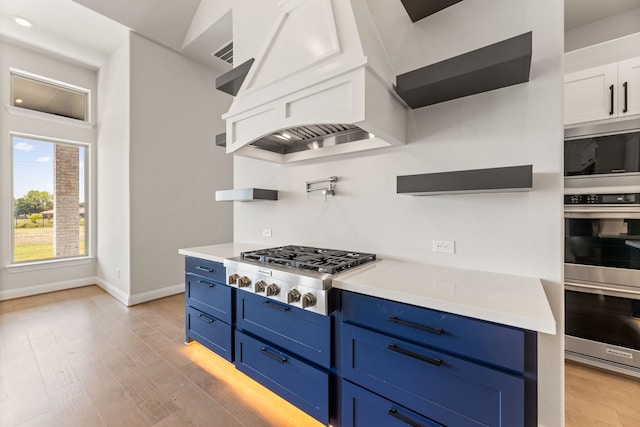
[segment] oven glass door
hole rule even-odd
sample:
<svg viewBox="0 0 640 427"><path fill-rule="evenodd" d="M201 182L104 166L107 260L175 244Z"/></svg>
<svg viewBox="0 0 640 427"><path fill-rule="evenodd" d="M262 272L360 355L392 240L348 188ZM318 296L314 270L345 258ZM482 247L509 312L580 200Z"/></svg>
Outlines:
<svg viewBox="0 0 640 427"><path fill-rule="evenodd" d="M565 213L565 263L582 265L623 269L640 270L640 219L632 217L637 216L623 213L617 215L590 213L591 214Z"/></svg>
<svg viewBox="0 0 640 427"><path fill-rule="evenodd" d="M640 300L632 298L572 290L565 290L565 334L571 336L622 347L640 351Z"/></svg>
<svg viewBox="0 0 640 427"><path fill-rule="evenodd" d="M640 132L626 133L569 140L565 140L565 176L608 174L640 172Z"/></svg>

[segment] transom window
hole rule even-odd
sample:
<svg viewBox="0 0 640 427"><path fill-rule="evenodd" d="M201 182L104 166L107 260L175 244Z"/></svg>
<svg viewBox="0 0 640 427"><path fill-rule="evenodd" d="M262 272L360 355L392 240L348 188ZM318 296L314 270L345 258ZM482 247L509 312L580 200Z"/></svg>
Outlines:
<svg viewBox="0 0 640 427"><path fill-rule="evenodd" d="M88 91L66 85L62 83L47 80L13 71L11 73L11 105L13 106L83 121L88 121Z"/></svg>

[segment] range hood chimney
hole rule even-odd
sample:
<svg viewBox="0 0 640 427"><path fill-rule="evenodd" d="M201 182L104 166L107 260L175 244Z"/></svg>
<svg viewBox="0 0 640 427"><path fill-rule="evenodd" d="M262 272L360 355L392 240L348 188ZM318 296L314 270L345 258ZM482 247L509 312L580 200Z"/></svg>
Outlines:
<svg viewBox="0 0 640 427"><path fill-rule="evenodd" d="M290 162L394 145L404 144L407 108L393 90L395 75L375 27L365 0L283 0L274 25L266 42L256 57L229 110L222 118L226 120L227 152L277 162Z"/></svg>

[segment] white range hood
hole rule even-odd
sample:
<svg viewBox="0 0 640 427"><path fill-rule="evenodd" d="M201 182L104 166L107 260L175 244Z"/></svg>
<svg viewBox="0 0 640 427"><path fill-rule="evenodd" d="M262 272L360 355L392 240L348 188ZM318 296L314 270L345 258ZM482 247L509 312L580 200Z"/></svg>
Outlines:
<svg viewBox="0 0 640 427"><path fill-rule="evenodd" d="M365 0L282 0L278 15L265 44L258 54L228 112L222 116L226 123L227 152L276 162L289 162L401 144L405 143L407 108L393 90L395 76L366 4Z"/></svg>

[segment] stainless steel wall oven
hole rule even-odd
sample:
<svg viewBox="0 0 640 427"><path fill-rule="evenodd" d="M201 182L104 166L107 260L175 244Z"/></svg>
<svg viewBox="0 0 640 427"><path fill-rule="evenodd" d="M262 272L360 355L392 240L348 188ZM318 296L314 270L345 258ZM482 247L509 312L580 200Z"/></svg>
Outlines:
<svg viewBox="0 0 640 427"><path fill-rule="evenodd" d="M589 124L565 129L564 166L565 202L565 358L640 377L640 119Z"/></svg>
<svg viewBox="0 0 640 427"><path fill-rule="evenodd" d="M634 375L640 377L640 193L583 194L565 195L565 349L567 358Z"/></svg>

